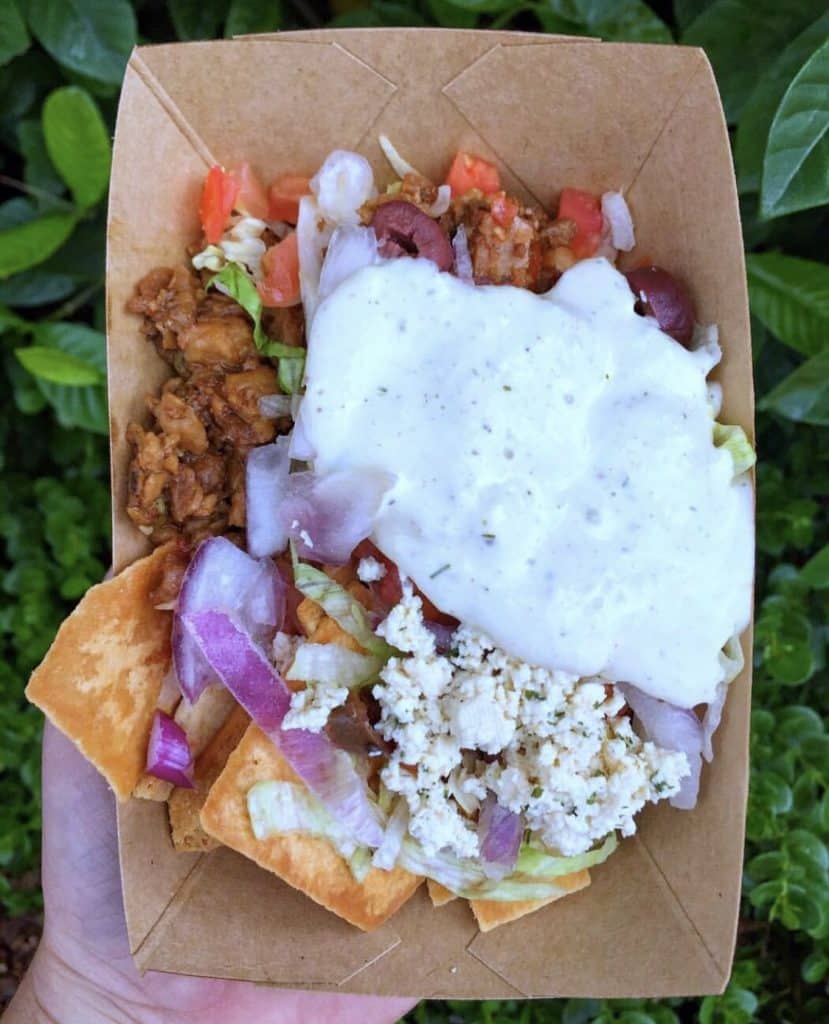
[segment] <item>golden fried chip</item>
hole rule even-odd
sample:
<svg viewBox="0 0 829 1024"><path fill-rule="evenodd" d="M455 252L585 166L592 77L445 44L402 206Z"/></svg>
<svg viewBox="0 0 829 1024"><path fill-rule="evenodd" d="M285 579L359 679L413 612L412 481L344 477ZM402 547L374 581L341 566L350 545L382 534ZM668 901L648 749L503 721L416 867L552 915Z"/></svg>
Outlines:
<svg viewBox="0 0 829 1024"><path fill-rule="evenodd" d="M211 787L221 773L230 755L242 738L250 722L250 717L244 709L234 702L229 715L205 746L196 760L194 768L194 787L190 789L177 787L173 789L168 801L168 808L172 841L175 848L182 852L207 851L220 845L216 839L207 835L200 823L200 812Z"/></svg>
<svg viewBox="0 0 829 1024"><path fill-rule="evenodd" d="M269 740L255 725L251 725L240 743L231 755L224 770L212 787L201 813L201 822L206 832L222 843L247 856L320 904L361 929L370 930L380 925L410 897L423 880L399 868L388 871L371 869L362 884L355 880L347 864L328 841L299 833L288 833L257 841L253 833L247 810L247 792L255 783L265 780L298 781L297 777Z"/></svg>
<svg viewBox="0 0 829 1024"><path fill-rule="evenodd" d="M304 598L298 605L296 609L296 616L300 624L307 637L311 637L320 622L326 617L324 612L320 605L308 598Z"/></svg>
<svg viewBox="0 0 829 1024"><path fill-rule="evenodd" d="M148 596L159 585L167 549L165 545L127 568L119 575L90 589L61 627L43 662L33 673L25 693L30 701L39 707L54 724L69 737L104 776L120 800L127 800L143 772L152 718L170 661L171 612L154 609Z"/></svg>
<svg viewBox="0 0 829 1024"><path fill-rule="evenodd" d="M438 882L432 879L427 879L427 887L428 893L434 907L440 907L458 898L455 894Z"/></svg>
<svg viewBox="0 0 829 1024"><path fill-rule="evenodd" d="M470 900L470 905L481 932L487 932L501 925L515 921L563 897L586 887L590 884L590 877L587 869L573 874L562 876L556 880L560 890L557 894L541 900L529 901L502 901Z"/></svg>

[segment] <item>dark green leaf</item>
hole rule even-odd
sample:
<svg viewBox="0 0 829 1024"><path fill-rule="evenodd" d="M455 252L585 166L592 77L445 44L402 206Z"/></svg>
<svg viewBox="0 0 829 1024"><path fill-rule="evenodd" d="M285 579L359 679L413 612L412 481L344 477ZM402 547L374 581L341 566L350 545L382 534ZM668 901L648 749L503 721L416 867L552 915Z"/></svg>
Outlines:
<svg viewBox="0 0 829 1024"><path fill-rule="evenodd" d="M12 328L14 329L27 328L28 326L25 321L11 310L0 304L0 333Z"/></svg>
<svg viewBox="0 0 829 1024"><path fill-rule="evenodd" d="M4 360L4 368L10 380L15 404L18 410L26 415L34 415L42 411L48 404L46 399L40 390L35 379L20 364L12 352L8 352Z"/></svg>
<svg viewBox="0 0 829 1024"><path fill-rule="evenodd" d="M76 224L76 214L68 212L53 212L18 226L0 231L0 280L18 272L42 263L63 244L71 234Z"/></svg>
<svg viewBox="0 0 829 1024"><path fill-rule="evenodd" d="M42 119L45 144L52 162L70 189L79 207L85 209L97 203L105 194L109 178L111 158L111 149L108 131L95 101L78 86L68 86L52 92L44 104Z"/></svg>
<svg viewBox="0 0 829 1024"><path fill-rule="evenodd" d="M168 9L178 38L182 40L198 40L215 38L228 9L228 0L168 0Z"/></svg>
<svg viewBox="0 0 829 1024"><path fill-rule="evenodd" d="M121 80L127 59L137 40L135 14L127 0L28 0L28 17L31 30L40 43L57 61L73 71L105 83L118 84Z"/></svg>
<svg viewBox="0 0 829 1024"><path fill-rule="evenodd" d="M5 65L15 57L25 52L30 42L29 36L25 23L17 6L15 0L0 0L0 65Z"/></svg>
<svg viewBox="0 0 829 1024"><path fill-rule="evenodd" d="M232 0L229 8L225 25L225 35L229 37L236 35L240 35L273 31L282 27L284 17L282 0Z"/></svg>
<svg viewBox="0 0 829 1024"><path fill-rule="evenodd" d="M417 9L397 0L369 0L368 6L355 8L338 15L331 22L332 26L339 27L356 27L413 26L421 26L425 24L424 18Z"/></svg>
<svg viewBox="0 0 829 1024"><path fill-rule="evenodd" d="M560 31L563 25L567 26L566 30L580 34L595 35L607 40L617 40L647 42L672 42L671 32L664 23L643 0L542 0L532 6L546 31Z"/></svg>
<svg viewBox="0 0 829 1024"><path fill-rule="evenodd" d="M42 346L31 346L18 349L16 353L18 360L31 374L41 380L63 385L78 387L102 383L102 376L99 370L85 361L68 353Z"/></svg>
<svg viewBox="0 0 829 1024"><path fill-rule="evenodd" d="M674 0L673 6L675 18L680 29L684 29L708 7L709 7L714 0Z"/></svg>
<svg viewBox="0 0 829 1024"><path fill-rule="evenodd" d="M829 39L805 63L788 87L772 122L764 160L761 193L761 211L765 217L770 218L829 203Z"/></svg>
<svg viewBox="0 0 829 1024"><path fill-rule="evenodd" d="M760 402L759 406L762 410L775 412L796 422L808 423L825 426L829 424L829 350L813 357L799 367Z"/></svg>
<svg viewBox="0 0 829 1024"><path fill-rule="evenodd" d="M47 152L40 123L34 120L24 120L18 123L18 138L24 161L24 180L34 191L33 200L39 209L54 209L56 205L60 205L59 198L65 191L64 184L56 172Z"/></svg>
<svg viewBox="0 0 829 1024"><path fill-rule="evenodd" d="M28 198L18 197L0 204L0 231L26 223L36 217L36 210L33 204Z"/></svg>
<svg viewBox="0 0 829 1024"><path fill-rule="evenodd" d="M811 587L815 589L829 589L829 544L827 544L805 564L800 574L801 579Z"/></svg>
<svg viewBox="0 0 829 1024"><path fill-rule="evenodd" d="M736 122L758 80L758 69L765 69L793 37L802 31L826 9L823 0L735 0L716 0L688 26L682 37L682 43L703 47L714 67L728 122Z"/></svg>
<svg viewBox="0 0 829 1024"><path fill-rule="evenodd" d="M766 598L757 621L756 641L764 667L777 681L786 685L797 685L809 678L815 667L812 645L812 624L804 613L784 599L777 597Z"/></svg>
<svg viewBox="0 0 829 1024"><path fill-rule="evenodd" d="M446 27L459 28L470 28L475 27L479 19L479 15L473 10L464 9L450 0L427 0L427 7L439 25Z"/></svg>
<svg viewBox="0 0 829 1024"><path fill-rule="evenodd" d="M106 340L104 334L85 325L67 322L42 322L36 326L34 331L37 344L72 355L86 362L98 372L102 378L106 373Z"/></svg>
<svg viewBox="0 0 829 1024"><path fill-rule="evenodd" d="M108 434L108 420L105 388L101 385L81 387L69 387L38 379L38 386L56 412L59 423L65 427L77 427L104 435ZM105 336L83 325L68 323L43 323L37 326L35 338L38 344L59 350L78 357L96 368L103 377L106 369Z"/></svg>
<svg viewBox="0 0 829 1024"><path fill-rule="evenodd" d="M829 11L809 26L789 44L760 77L741 115L737 129L734 154L739 176L740 191L760 191L764 155L771 125L778 107L792 79L805 61L829 35Z"/></svg>
<svg viewBox="0 0 829 1024"><path fill-rule="evenodd" d="M759 319L783 342L806 355L811 355L829 348L829 266L813 261L799 259L780 253L749 254L746 262L752 313Z"/></svg>

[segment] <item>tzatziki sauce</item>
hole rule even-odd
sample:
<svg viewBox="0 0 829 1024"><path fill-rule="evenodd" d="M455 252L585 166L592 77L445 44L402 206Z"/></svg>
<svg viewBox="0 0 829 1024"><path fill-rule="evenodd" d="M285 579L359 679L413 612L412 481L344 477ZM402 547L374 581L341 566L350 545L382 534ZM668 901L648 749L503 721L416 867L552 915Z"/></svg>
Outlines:
<svg viewBox="0 0 829 1024"><path fill-rule="evenodd" d="M713 444L713 414L705 378L720 354L709 346L692 353L659 330L655 320L637 315L627 280L604 259L585 260L569 270L546 296L509 286L475 286L440 271L427 260L403 258L362 269L343 282L318 308L310 329L302 419L317 473L360 468L386 471L396 478L376 517L373 539L440 609L492 637L497 644L530 664L632 684L684 708L712 700L723 677L720 649L750 618L753 569L753 494L748 479L735 479L731 454Z"/></svg>

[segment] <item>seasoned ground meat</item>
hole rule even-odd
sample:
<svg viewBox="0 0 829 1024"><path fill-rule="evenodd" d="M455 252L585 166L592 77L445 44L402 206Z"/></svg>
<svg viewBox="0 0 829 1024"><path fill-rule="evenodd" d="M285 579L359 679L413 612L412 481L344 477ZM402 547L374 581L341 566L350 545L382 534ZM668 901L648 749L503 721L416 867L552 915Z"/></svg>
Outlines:
<svg viewBox="0 0 829 1024"><path fill-rule="evenodd" d="M187 547L206 536L245 528L245 459L250 448L273 441L278 430L290 428L290 420L275 421L260 415L259 404L261 397L279 392L276 370L255 348L251 322L237 302L214 290L205 290L201 279L184 267L155 269L140 282L127 308L143 316L143 332L177 373L163 385L160 395L145 399L154 423L148 430L137 423L130 424L126 435L134 449L129 476L127 514L156 545L178 536ZM304 343L304 322L301 314L281 309L271 320L270 333L291 345Z"/></svg>

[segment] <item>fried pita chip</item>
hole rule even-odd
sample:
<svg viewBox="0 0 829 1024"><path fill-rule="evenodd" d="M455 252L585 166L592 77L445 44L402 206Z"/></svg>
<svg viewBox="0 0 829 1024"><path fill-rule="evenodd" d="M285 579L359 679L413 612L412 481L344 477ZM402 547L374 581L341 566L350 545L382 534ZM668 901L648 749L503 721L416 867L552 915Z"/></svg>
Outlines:
<svg viewBox="0 0 829 1024"><path fill-rule="evenodd" d="M541 900L529 901L502 901L470 900L470 905L481 932L487 932L501 925L515 921L563 897L586 887L591 883L588 870L582 871L560 877L556 881L560 890L557 894Z"/></svg>
<svg viewBox="0 0 829 1024"><path fill-rule="evenodd" d="M121 574L90 589L60 629L46 657L32 675L25 693L101 772L120 800L127 800L143 772L152 719L170 662L171 613L153 608L149 596L160 582L167 546L161 547L124 570Z"/></svg>
<svg viewBox="0 0 829 1024"><path fill-rule="evenodd" d="M297 777L270 741L255 725L251 725L209 793L201 814L201 823L206 832L222 843L243 854L352 924L364 930L376 928L394 913L414 892L423 880L399 868L388 872L372 868L361 884L355 880L346 862L327 840L297 833L288 833L259 841L254 837L247 810L247 791L257 782L265 780L298 781Z"/></svg>
<svg viewBox="0 0 829 1024"><path fill-rule="evenodd" d="M216 848L220 843L203 830L200 820L200 812L211 787L221 773L231 753L240 742L250 722L250 718L243 708L234 702L228 716L204 747L194 766L194 789L175 787L168 801L168 808L172 841L176 850L183 852L206 851Z"/></svg>
<svg viewBox="0 0 829 1024"><path fill-rule="evenodd" d="M427 879L427 887L428 893L434 907L438 908L458 898L455 894L438 882L432 879Z"/></svg>

